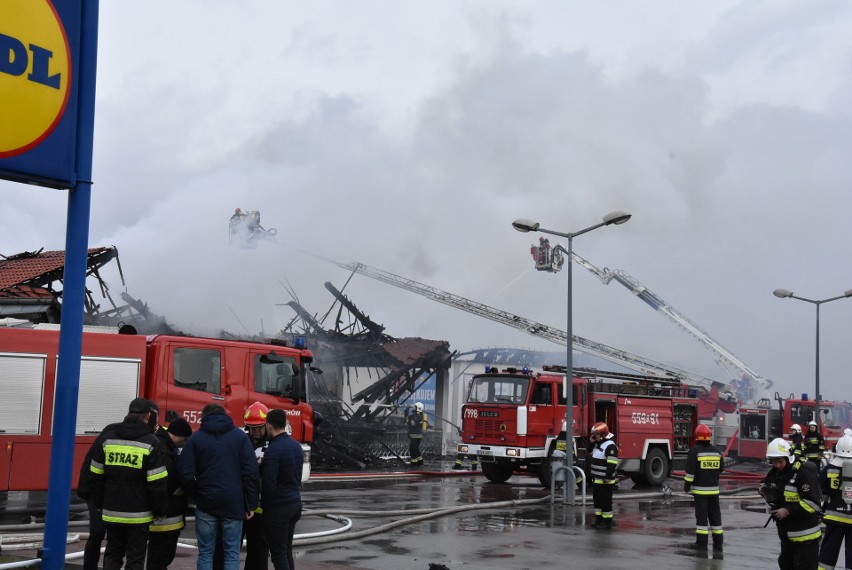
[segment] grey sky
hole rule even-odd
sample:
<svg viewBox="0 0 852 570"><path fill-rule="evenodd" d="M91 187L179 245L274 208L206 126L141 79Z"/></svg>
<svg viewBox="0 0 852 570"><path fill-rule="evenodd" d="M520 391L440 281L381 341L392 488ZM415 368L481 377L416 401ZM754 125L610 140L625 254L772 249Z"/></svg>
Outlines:
<svg viewBox="0 0 852 570"><path fill-rule="evenodd" d="M848 103L852 98L852 4L833 2L434 2L254 2L150 0L144 3L102 2L93 197L90 245L117 245L130 292L188 330L242 329L231 311L251 330L276 331L292 317L278 279L289 281L308 310L324 313L332 300L322 283L344 284L347 272L302 255L300 249L347 257L564 329L566 276L535 273L528 251L536 236L511 230L514 218L534 218L550 229L574 232L617 208L633 213L631 222L576 238L575 249L598 266L623 269L664 298L765 377L773 378L780 393L814 392L814 306L771 296L781 286L808 298L827 298L852 288L852 269L848 263L852 127ZM710 353L615 283L604 287L590 273L575 269L575 333L622 349L723 378ZM553 349L552 344L357 276L345 290L359 307L395 335L448 339L454 349L507 346ZM0 254L64 246L66 194L0 181ZM849 399L846 348L852 335L852 300L841 300L822 308L821 381L825 398ZM280 244L266 243L251 251L227 249L227 220L235 207L261 210L265 226L278 228Z"/></svg>

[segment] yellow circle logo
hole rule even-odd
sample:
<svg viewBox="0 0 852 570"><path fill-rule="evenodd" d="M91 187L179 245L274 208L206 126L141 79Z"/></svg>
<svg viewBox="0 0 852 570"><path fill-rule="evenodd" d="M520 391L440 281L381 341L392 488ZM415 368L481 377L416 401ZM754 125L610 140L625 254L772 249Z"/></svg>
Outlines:
<svg viewBox="0 0 852 570"><path fill-rule="evenodd" d="M70 50L64 28L52 3L48 0L1 0L0 5L0 102L0 158L7 158L30 150L42 142L55 128L64 113L70 93L71 67Z"/></svg>

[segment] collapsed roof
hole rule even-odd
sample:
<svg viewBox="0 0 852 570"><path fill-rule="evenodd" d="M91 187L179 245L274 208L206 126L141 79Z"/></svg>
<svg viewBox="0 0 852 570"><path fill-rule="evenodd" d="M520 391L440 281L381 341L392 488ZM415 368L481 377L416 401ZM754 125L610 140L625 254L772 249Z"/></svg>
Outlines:
<svg viewBox="0 0 852 570"><path fill-rule="evenodd" d="M0 318L16 318L38 323L59 323L61 315L61 298L64 287L65 251L46 251L42 248L36 251L27 251L9 256L0 256ZM108 326L132 325L142 333L175 332L161 316L151 313L146 305L124 292L119 295L125 304L119 305L112 298L109 286L101 276L100 269L114 259L123 285L124 280L117 249L113 246L87 249L86 275L88 284L90 279L94 279L103 299L107 300L110 307L103 308L95 299L90 289L86 286L84 304L84 323Z"/></svg>

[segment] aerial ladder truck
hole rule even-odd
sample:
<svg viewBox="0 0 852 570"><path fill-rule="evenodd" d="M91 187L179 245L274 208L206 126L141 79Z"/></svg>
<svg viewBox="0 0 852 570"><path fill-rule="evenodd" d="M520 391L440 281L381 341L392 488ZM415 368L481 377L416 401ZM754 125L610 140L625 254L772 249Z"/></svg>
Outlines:
<svg viewBox="0 0 852 570"><path fill-rule="evenodd" d="M345 269L420 295L441 303L488 319L563 346L567 345L567 332L463 297L356 261L334 259L313 254L317 257ZM700 375L573 334L573 345L576 350L601 358L644 375L682 383L699 388L698 398L701 403L698 413L701 419L711 419L717 411L732 412L737 408L737 400L720 390L721 383Z"/></svg>

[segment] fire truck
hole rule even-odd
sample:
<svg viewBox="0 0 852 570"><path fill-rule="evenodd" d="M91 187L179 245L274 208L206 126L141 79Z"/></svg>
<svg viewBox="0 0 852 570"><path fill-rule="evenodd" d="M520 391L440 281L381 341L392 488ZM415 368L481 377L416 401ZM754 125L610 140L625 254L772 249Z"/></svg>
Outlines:
<svg viewBox="0 0 852 570"><path fill-rule="evenodd" d="M673 469L684 467L687 452L694 443L694 431L699 421L702 389L658 377L575 368L572 384L573 419L572 436L581 461L589 444L588 435L593 423L604 421L615 435L619 450L619 470L637 481L659 486ZM558 448L565 449L566 378L565 367L552 366L535 373L526 368L491 369L472 378L467 400L462 409L462 442L456 447L459 453L478 456L485 476L492 482L504 482L516 472L524 471L537 475L545 487L550 485L552 461L561 461L553 454Z"/></svg>
<svg viewBox="0 0 852 570"><path fill-rule="evenodd" d="M753 406L741 407L739 411L739 423L737 430L727 442L730 455L739 459L764 459L768 442L777 437L789 438L792 424L799 424L806 435L808 428L808 423L815 418L816 402L803 393L799 399L792 394L787 398L783 398L776 392L774 397L776 404L775 408L768 398L761 399ZM843 430L852 426L852 406L849 402L827 401L820 400L820 408L819 429L825 440L826 450L830 451L839 438L843 436Z"/></svg>
<svg viewBox="0 0 852 570"><path fill-rule="evenodd" d="M258 400L271 408L281 408L287 413L292 436L302 443L304 451L303 480L310 474L310 443L313 437L315 420L312 408L304 401L306 368L314 358L298 338L295 346L287 346L280 342L251 342L182 336L117 334L116 329L88 328L83 334L74 459L74 486L84 455L104 426L119 421L126 415L129 402L136 397L149 398L160 406L160 424L166 425L182 416L196 429L200 426L202 408L211 403L221 404L240 427L245 407ZM41 329L0 328L0 374L3 396L0 400L0 491L47 489L59 337L59 330Z"/></svg>

